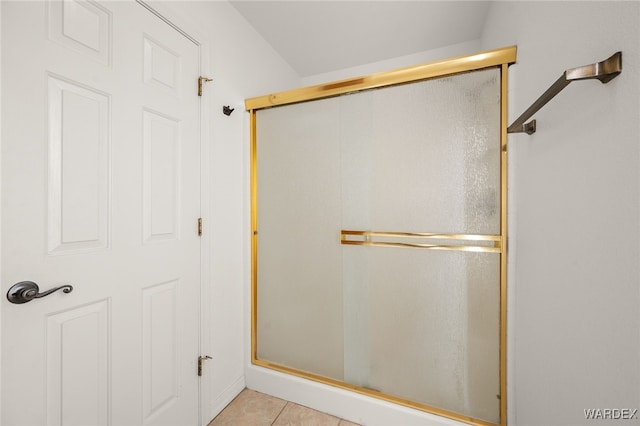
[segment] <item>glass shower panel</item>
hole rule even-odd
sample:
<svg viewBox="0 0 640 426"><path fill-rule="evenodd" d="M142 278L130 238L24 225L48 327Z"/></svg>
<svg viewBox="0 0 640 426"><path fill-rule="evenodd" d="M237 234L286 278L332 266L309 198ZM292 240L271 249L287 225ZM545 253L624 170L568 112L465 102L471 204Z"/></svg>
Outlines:
<svg viewBox="0 0 640 426"><path fill-rule="evenodd" d="M487 234L496 235L500 233L500 74L497 68L375 90L342 97L340 137L343 154L342 172L345 177L343 184L344 229L362 229L363 225L378 231L413 232L433 232L457 234ZM349 180L354 176L360 177L357 185Z"/></svg>
<svg viewBox="0 0 640 426"><path fill-rule="evenodd" d="M342 257L339 239L341 218L340 179L340 151L338 135L339 109L337 98L258 111L257 131L260 140L257 149L258 261L257 355L260 359L339 380L343 379L343 338Z"/></svg>
<svg viewBox="0 0 640 426"><path fill-rule="evenodd" d="M342 228L348 230L390 232L487 235L500 235L500 72L496 68L353 94L341 98L340 132L342 191ZM413 401L491 422L499 422L499 344L500 254L359 246L344 246L342 256L344 340L344 377L347 382ZM387 237L387 241L403 239Z"/></svg>
<svg viewBox="0 0 640 426"><path fill-rule="evenodd" d="M462 241L453 251L340 244L342 230L406 233L435 233L445 235L500 236L501 211L500 140L500 69L488 69L257 111L256 143L257 203L257 360L381 392L387 395L493 423L499 423L500 363L500 250L467 251ZM403 241L404 236L392 236L393 241Z"/></svg>
<svg viewBox="0 0 640 426"><path fill-rule="evenodd" d="M369 279L364 300L368 305L368 336L370 352L359 368L368 370L368 378L359 385L398 397L499 424L499 333L499 291L500 263L499 254L455 251L432 251L400 248L384 249L373 247L346 247L345 251L359 261L357 249L368 251L370 272L365 273Z"/></svg>

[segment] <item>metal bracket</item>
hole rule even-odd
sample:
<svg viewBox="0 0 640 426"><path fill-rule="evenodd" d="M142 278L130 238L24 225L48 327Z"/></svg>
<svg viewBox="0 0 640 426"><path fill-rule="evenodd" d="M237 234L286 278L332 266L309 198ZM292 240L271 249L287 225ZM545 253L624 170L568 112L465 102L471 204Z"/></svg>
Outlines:
<svg viewBox="0 0 640 426"><path fill-rule="evenodd" d="M203 90L203 82L209 82L213 79L200 76L198 79L198 96L202 96Z"/></svg>
<svg viewBox="0 0 640 426"><path fill-rule="evenodd" d="M204 356L199 356L198 359L198 376L202 376L203 365L203 361L212 359L212 357L208 355Z"/></svg>
<svg viewBox="0 0 640 426"><path fill-rule="evenodd" d="M600 62L566 70L560 78L546 91L517 119L508 127L507 133L526 133L530 135L536 132L536 121L525 122L530 118L540 109L561 91L573 81L593 79L596 79L606 84L622 72L622 52L617 52L605 60Z"/></svg>
<svg viewBox="0 0 640 426"><path fill-rule="evenodd" d="M514 128L512 131L513 123L508 129L508 133L526 133L529 135L531 135L536 132L536 120L534 119L529 122L522 124L520 129L518 129Z"/></svg>

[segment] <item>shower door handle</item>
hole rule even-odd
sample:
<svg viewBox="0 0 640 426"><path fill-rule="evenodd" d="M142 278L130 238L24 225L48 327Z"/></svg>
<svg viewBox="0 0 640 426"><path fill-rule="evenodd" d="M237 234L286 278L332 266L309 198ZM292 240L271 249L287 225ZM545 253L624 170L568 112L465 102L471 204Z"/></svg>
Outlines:
<svg viewBox="0 0 640 426"><path fill-rule="evenodd" d="M65 285L57 287L41 293L38 285L31 281L23 281L15 284L7 291L7 298L11 303L18 304L26 303L36 298L41 298L62 289L64 293L70 293L74 288L70 285Z"/></svg>

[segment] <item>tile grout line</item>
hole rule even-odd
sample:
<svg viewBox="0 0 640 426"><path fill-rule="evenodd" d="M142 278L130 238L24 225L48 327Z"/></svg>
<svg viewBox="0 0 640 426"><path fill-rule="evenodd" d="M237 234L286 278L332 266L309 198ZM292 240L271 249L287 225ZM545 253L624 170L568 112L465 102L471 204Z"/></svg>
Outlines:
<svg viewBox="0 0 640 426"><path fill-rule="evenodd" d="M287 401L285 405L284 405L280 411L276 416L272 422L270 426L273 426L276 422L277 420L284 411L288 404L289 406L290 402Z"/></svg>

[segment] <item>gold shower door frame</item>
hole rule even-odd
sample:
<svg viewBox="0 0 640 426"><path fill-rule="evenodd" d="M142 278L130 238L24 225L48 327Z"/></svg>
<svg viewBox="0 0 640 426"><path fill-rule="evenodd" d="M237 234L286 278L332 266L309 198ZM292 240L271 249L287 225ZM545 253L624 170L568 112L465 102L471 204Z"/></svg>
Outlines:
<svg viewBox="0 0 640 426"><path fill-rule="evenodd" d="M245 106L250 115L250 135L251 256L251 358L253 364L341 388L445 417L475 425L493 425L488 422L435 407L422 404L329 378L258 359L257 354L257 258L258 240L257 218L258 210L257 201L256 112L262 109L338 96L342 94L431 79L490 68L498 68L500 72L500 231L500 235L415 234L375 231L341 230L341 244L350 245L405 247L425 249L489 252L500 254L500 328L499 332L500 406L500 425L506 425L507 400L506 396L507 316L507 163L507 88L508 66L516 62L516 46L507 47L366 76L251 98L245 101ZM414 243L398 242L398 238L419 240Z"/></svg>

